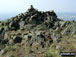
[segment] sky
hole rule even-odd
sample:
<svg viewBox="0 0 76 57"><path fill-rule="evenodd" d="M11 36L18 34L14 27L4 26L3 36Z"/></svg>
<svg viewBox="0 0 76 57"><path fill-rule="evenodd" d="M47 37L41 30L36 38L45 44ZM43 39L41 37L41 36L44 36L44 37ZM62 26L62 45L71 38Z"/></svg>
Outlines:
<svg viewBox="0 0 76 57"><path fill-rule="evenodd" d="M17 14L24 12L26 12L26 11L30 6L31 5L32 5L36 8L41 11L45 11L54 10L56 12L69 12L76 13L76 0L0 0L0 18L6 18L14 16Z"/></svg>

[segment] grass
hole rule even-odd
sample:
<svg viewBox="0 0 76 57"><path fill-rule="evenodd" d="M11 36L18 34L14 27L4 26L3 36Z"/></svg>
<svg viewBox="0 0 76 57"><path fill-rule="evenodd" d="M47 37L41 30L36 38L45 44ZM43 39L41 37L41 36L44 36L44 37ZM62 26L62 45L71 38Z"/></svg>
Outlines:
<svg viewBox="0 0 76 57"><path fill-rule="evenodd" d="M44 57L60 57L59 52L60 54L60 50L58 50L55 48L57 44L58 43L53 43L45 54Z"/></svg>

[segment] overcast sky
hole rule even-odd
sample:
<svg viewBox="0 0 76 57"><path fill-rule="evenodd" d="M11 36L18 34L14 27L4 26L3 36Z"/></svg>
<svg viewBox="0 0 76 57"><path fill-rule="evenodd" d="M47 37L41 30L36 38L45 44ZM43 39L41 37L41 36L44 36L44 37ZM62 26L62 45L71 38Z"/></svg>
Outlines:
<svg viewBox="0 0 76 57"><path fill-rule="evenodd" d="M54 10L56 12L71 12L76 13L76 0L0 0L0 16L1 16L9 14L17 14L23 12L25 12L30 6L31 5L32 5L36 8L43 11Z"/></svg>

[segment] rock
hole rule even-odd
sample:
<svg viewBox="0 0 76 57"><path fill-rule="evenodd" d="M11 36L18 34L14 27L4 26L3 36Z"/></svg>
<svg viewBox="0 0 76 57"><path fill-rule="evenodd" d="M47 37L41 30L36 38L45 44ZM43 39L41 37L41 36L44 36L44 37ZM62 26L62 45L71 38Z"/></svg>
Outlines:
<svg viewBox="0 0 76 57"><path fill-rule="evenodd" d="M37 23L36 19L32 18L28 21L30 22L28 23L35 24Z"/></svg>
<svg viewBox="0 0 76 57"><path fill-rule="evenodd" d="M61 25L61 28L66 27L66 26L71 24L71 22L69 21L60 21Z"/></svg>
<svg viewBox="0 0 76 57"><path fill-rule="evenodd" d="M53 40L53 42L59 42L61 38L61 35L53 33L53 35L51 35L51 37Z"/></svg>
<svg viewBox="0 0 76 57"><path fill-rule="evenodd" d="M13 39L14 43L21 43L22 42L22 38L17 36L14 36Z"/></svg>
<svg viewBox="0 0 76 57"><path fill-rule="evenodd" d="M32 36L33 35L28 35L28 40L31 40Z"/></svg>
<svg viewBox="0 0 76 57"><path fill-rule="evenodd" d="M34 51L33 50L29 50L29 53L34 53Z"/></svg>
<svg viewBox="0 0 76 57"><path fill-rule="evenodd" d="M4 52L4 50L1 50L0 53L1 56Z"/></svg>
<svg viewBox="0 0 76 57"><path fill-rule="evenodd" d="M40 38L45 38L44 34L41 32L40 35L36 36Z"/></svg>
<svg viewBox="0 0 76 57"><path fill-rule="evenodd" d="M76 34L75 32L76 30L76 23L72 21L68 22L66 22L66 26L64 27L63 28L63 32L60 34L65 35Z"/></svg>
<svg viewBox="0 0 76 57"><path fill-rule="evenodd" d="M28 39L28 35L24 35L23 39L27 41Z"/></svg>
<svg viewBox="0 0 76 57"><path fill-rule="evenodd" d="M60 21L61 27L60 25L61 28L65 26L66 24L66 22L64 21Z"/></svg>
<svg viewBox="0 0 76 57"><path fill-rule="evenodd" d="M19 21L23 21L24 15L25 14L21 13L19 14L18 14L17 18Z"/></svg>
<svg viewBox="0 0 76 57"><path fill-rule="evenodd" d="M2 45L7 44L8 40L9 39L4 39L0 41L2 42L1 43Z"/></svg>
<svg viewBox="0 0 76 57"><path fill-rule="evenodd" d="M58 29L60 27L60 23L59 22L55 22L54 27L54 29Z"/></svg>
<svg viewBox="0 0 76 57"><path fill-rule="evenodd" d="M3 49L2 51L1 49L0 55L3 55L7 53L9 51L5 49Z"/></svg>
<svg viewBox="0 0 76 57"><path fill-rule="evenodd" d="M29 8L27 12L29 13L33 13L39 11L37 10L31 5L31 7Z"/></svg>
<svg viewBox="0 0 76 57"><path fill-rule="evenodd" d="M35 27L35 25L34 25L29 24L25 26L25 30L28 31L29 31Z"/></svg>
<svg viewBox="0 0 76 57"><path fill-rule="evenodd" d="M55 12L54 11L54 10L50 11L49 10L49 15L51 16L55 16L53 17L57 18L57 16Z"/></svg>
<svg viewBox="0 0 76 57"><path fill-rule="evenodd" d="M49 20L45 21L44 23L48 28L52 28L53 27L53 23ZM50 26L50 24L51 24L51 25Z"/></svg>
<svg viewBox="0 0 76 57"><path fill-rule="evenodd" d="M38 49L36 48L40 47L40 44L38 42L34 42L32 45L33 48Z"/></svg>
<svg viewBox="0 0 76 57"><path fill-rule="evenodd" d="M12 30L16 30L19 29L19 24L17 22L13 21L9 24L9 28Z"/></svg>
<svg viewBox="0 0 76 57"><path fill-rule="evenodd" d="M59 46L61 45L56 45L56 49L63 50L63 47Z"/></svg>
<svg viewBox="0 0 76 57"><path fill-rule="evenodd" d="M70 34L70 32L69 28L67 28L60 34L64 35L66 35Z"/></svg>
<svg viewBox="0 0 76 57"><path fill-rule="evenodd" d="M43 31L36 31L36 33L35 31L36 35L41 35L39 34Z"/></svg>
<svg viewBox="0 0 76 57"><path fill-rule="evenodd" d="M13 45L14 43L13 39L10 39L9 41L9 45Z"/></svg>
<svg viewBox="0 0 76 57"><path fill-rule="evenodd" d="M25 23L25 21L21 21L20 24L20 29L24 29Z"/></svg>
<svg viewBox="0 0 76 57"><path fill-rule="evenodd" d="M76 30L75 29L72 33L72 34L76 34Z"/></svg>
<svg viewBox="0 0 76 57"><path fill-rule="evenodd" d="M0 27L0 35L3 31L4 33L4 27Z"/></svg>
<svg viewBox="0 0 76 57"><path fill-rule="evenodd" d="M5 32L4 37L4 39L8 39L9 35L8 36L8 32Z"/></svg>
<svg viewBox="0 0 76 57"><path fill-rule="evenodd" d="M4 34L0 34L0 38L1 40L4 39Z"/></svg>

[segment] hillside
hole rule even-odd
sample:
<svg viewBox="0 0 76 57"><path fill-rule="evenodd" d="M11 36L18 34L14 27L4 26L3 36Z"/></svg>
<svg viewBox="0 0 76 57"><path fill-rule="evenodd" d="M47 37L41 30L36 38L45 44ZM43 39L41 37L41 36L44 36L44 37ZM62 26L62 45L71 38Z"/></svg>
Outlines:
<svg viewBox="0 0 76 57"><path fill-rule="evenodd" d="M22 13L5 21L0 21L0 57L60 57L59 54L61 52L74 52L76 49L76 23L75 21L65 21L58 18L56 14L53 10L51 11L42 12L44 11L38 11L37 9L33 8L32 4L31 7L24 13Z"/></svg>

